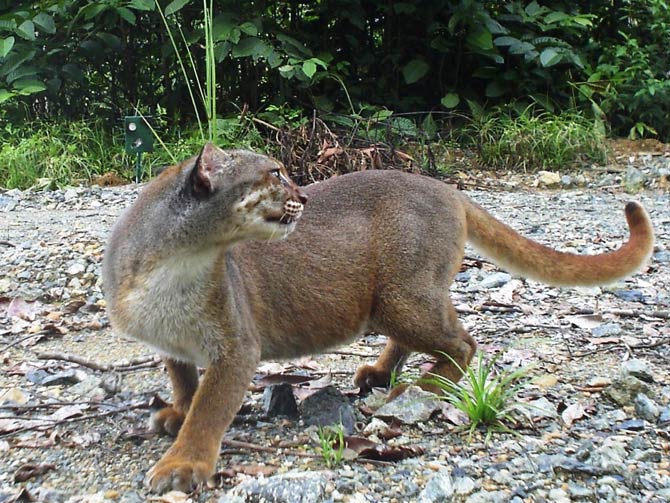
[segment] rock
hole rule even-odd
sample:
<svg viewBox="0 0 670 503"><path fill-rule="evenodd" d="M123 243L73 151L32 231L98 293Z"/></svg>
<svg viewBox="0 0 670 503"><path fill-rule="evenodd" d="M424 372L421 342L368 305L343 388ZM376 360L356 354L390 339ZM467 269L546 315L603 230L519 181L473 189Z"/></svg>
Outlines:
<svg viewBox="0 0 670 503"><path fill-rule="evenodd" d="M663 263L670 263L670 251L664 250L657 252L653 255L653 260L654 262Z"/></svg>
<svg viewBox="0 0 670 503"><path fill-rule="evenodd" d="M510 274L502 272L497 272L486 276L480 283L480 287L488 289L493 288L497 288L502 286L509 282L512 278Z"/></svg>
<svg viewBox="0 0 670 503"><path fill-rule="evenodd" d="M465 500L468 503L511 503L509 499L509 494L504 491L490 491L482 490L473 494Z"/></svg>
<svg viewBox="0 0 670 503"><path fill-rule="evenodd" d="M423 390L417 386L409 386L405 391L393 400L380 407L373 416L385 419L395 419L407 424L414 424L426 421L431 417L433 413L441 409L441 402L435 394Z"/></svg>
<svg viewBox="0 0 670 503"><path fill-rule="evenodd" d="M649 394L650 390L649 385L632 375L626 376L618 375L613 381L611 385L606 388L603 393L605 397L606 397L618 405L623 407L624 406L633 405L634 398L640 393Z"/></svg>
<svg viewBox="0 0 670 503"><path fill-rule="evenodd" d="M373 417L371 421L367 424L363 430L364 435L377 435L385 431L389 428L389 425L385 422L378 418Z"/></svg>
<svg viewBox="0 0 670 503"><path fill-rule="evenodd" d="M430 479L423 490L420 494L418 499L418 503L438 503L446 501L450 501L455 491L450 473L447 469L442 469Z"/></svg>
<svg viewBox="0 0 670 503"><path fill-rule="evenodd" d="M286 383L281 383L268 386L265 388L262 399L262 405L264 414L269 417L281 416L294 417L298 416L298 407L293 392L292 384Z"/></svg>
<svg viewBox="0 0 670 503"><path fill-rule="evenodd" d="M638 419L631 419L633 420L628 420L621 423L615 426L615 430L638 431L643 431L646 426L644 420Z"/></svg>
<svg viewBox="0 0 670 503"><path fill-rule="evenodd" d="M327 487L334 475L332 472L324 471L307 472L295 471L266 478L262 477L247 480L232 489L225 495L219 499L219 503L228 503L241 500L247 503L320 503L327 499Z"/></svg>
<svg viewBox="0 0 670 503"><path fill-rule="evenodd" d="M587 181L585 176L581 174L579 174L574 177L574 184L581 187L582 186L586 185L586 183Z"/></svg>
<svg viewBox="0 0 670 503"><path fill-rule="evenodd" d="M646 180L646 175L641 171L633 166L629 166L626 170L623 180L624 187L627 192L636 192L643 188L644 184Z"/></svg>
<svg viewBox="0 0 670 503"><path fill-rule="evenodd" d="M528 406L524 409L528 411L528 412L531 417L536 418L540 418L544 417L551 418L557 417L557 411L556 406L543 396L535 400L528 402Z"/></svg>
<svg viewBox="0 0 670 503"><path fill-rule="evenodd" d="M638 359L637 358L625 361L622 365L620 372L623 375L628 375L633 376L643 381L650 383L654 383L654 374L646 360Z"/></svg>
<svg viewBox="0 0 670 503"><path fill-rule="evenodd" d="M306 425L327 426L337 425L341 424L346 434L350 434L354 432L355 426L355 421L354 410L348 398L333 386L328 386L321 389L312 395L303 400L299 408L301 414Z"/></svg>
<svg viewBox="0 0 670 503"><path fill-rule="evenodd" d="M566 491L560 488L554 488L549 491L548 497L549 501L556 503L570 503L571 500Z"/></svg>
<svg viewBox="0 0 670 503"><path fill-rule="evenodd" d="M30 399L30 394L26 391L22 389L18 388L10 388L10 389L0 392L0 405L12 404L13 405L25 405Z"/></svg>
<svg viewBox="0 0 670 503"><path fill-rule="evenodd" d="M477 486L475 480L467 476L462 477L455 477L453 481L454 492L459 495L463 496L471 494Z"/></svg>
<svg viewBox="0 0 670 503"><path fill-rule="evenodd" d="M621 326L617 323L606 323L593 328L591 332L594 337L606 337L618 335L622 332Z"/></svg>
<svg viewBox="0 0 670 503"><path fill-rule="evenodd" d="M556 172L542 171L538 171L538 181L539 183L548 187L555 186L561 183L561 178L560 174Z"/></svg>
<svg viewBox="0 0 670 503"><path fill-rule="evenodd" d="M70 188L65 191L63 195L64 201L71 201L77 198L78 194L77 190L73 188Z"/></svg>
<svg viewBox="0 0 670 503"><path fill-rule="evenodd" d="M561 185L565 187L569 187L571 186L573 182L572 178L568 175L563 175L562 177L561 175L560 181Z"/></svg>
<svg viewBox="0 0 670 503"><path fill-rule="evenodd" d="M667 425L670 421L670 406L666 406L660 411L659 424L662 426Z"/></svg>
<svg viewBox="0 0 670 503"><path fill-rule="evenodd" d="M644 393L638 393L634 400L634 404L636 413L639 417L648 421L654 424L659 418L660 414L660 410L658 405Z"/></svg>
<svg viewBox="0 0 670 503"><path fill-rule="evenodd" d="M615 296L624 300L628 302L643 302L647 297L644 292L640 290L635 290L617 289L612 291Z"/></svg>
<svg viewBox="0 0 670 503"><path fill-rule="evenodd" d="M571 481L568 484L568 493L570 497L576 500L592 500L594 495L594 491L589 488Z"/></svg>
<svg viewBox="0 0 670 503"><path fill-rule="evenodd" d="M102 387L102 378L97 376L89 375L79 382L68 388L68 393L78 397L93 400L100 400L104 399L107 393L105 391Z"/></svg>
<svg viewBox="0 0 670 503"><path fill-rule="evenodd" d="M611 438L606 438L601 446L595 449L591 456L591 461L593 465L598 466L605 472L610 473L621 473L626 470L627 451L623 443Z"/></svg>
<svg viewBox="0 0 670 503"><path fill-rule="evenodd" d="M0 196L0 211L2 211L7 212L12 211L16 208L17 204L17 202L13 199L8 197L2 196Z"/></svg>

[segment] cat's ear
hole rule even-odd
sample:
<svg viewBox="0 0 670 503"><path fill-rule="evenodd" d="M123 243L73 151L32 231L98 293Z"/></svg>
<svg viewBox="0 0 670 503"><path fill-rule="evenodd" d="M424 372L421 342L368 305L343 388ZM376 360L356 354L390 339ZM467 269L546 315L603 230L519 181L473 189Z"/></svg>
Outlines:
<svg viewBox="0 0 670 503"><path fill-rule="evenodd" d="M194 194L198 197L205 197L213 193L216 189L215 182L217 171L221 169L223 165L223 161L226 156L225 152L209 141L204 147L197 158L190 177L190 183Z"/></svg>

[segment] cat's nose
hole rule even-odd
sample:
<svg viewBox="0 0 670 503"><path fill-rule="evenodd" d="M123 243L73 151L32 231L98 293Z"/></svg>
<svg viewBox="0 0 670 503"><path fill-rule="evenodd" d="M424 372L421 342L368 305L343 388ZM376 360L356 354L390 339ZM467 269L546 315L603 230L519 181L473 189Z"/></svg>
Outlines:
<svg viewBox="0 0 670 503"><path fill-rule="evenodd" d="M297 193L298 198L300 202L304 205L307 203L308 198L306 194L300 190L298 190Z"/></svg>

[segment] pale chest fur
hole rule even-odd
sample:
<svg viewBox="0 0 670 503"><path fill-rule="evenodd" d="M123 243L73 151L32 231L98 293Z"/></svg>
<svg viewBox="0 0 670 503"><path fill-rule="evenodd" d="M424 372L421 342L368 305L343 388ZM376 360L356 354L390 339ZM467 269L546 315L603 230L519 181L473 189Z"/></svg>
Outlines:
<svg viewBox="0 0 670 503"><path fill-rule="evenodd" d="M192 362L202 366L207 366L215 356L218 349L217 340L218 324L207 313L207 297L211 288L212 268L217 254L213 251L205 253L180 257L172 257L161 262L136 282L137 286L126 295L124 301L128 311L125 323L120 327L125 334L152 346L160 353L178 359Z"/></svg>

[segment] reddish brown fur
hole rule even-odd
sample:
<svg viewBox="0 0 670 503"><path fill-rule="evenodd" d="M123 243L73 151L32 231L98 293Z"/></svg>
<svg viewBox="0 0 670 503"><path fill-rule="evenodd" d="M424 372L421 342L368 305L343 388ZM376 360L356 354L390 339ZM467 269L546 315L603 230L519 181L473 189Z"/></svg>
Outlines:
<svg viewBox="0 0 670 503"><path fill-rule="evenodd" d="M457 381L461 371L442 354L447 353L462 369L469 364L477 346L474 340L462 327L449 298L449 285L460 267L467 239L493 260L513 271L554 284L592 284L612 281L640 269L651 252L654 237L650 221L642 207L633 202L625 209L632 236L619 250L591 257L562 253L524 238L464 196L436 180L395 172L371 171L339 177L304 189L311 199L295 231L285 241L228 243L209 256L213 241L204 236L208 247L201 255L188 226L182 230L188 237L188 254L160 242L145 238L154 229L134 230L143 215L161 202L179 191L193 165L193 159L165 172L145 190L115 229L107 249L103 274L114 327L169 351L185 351L165 359L174 389L174 405L155 416L155 428L172 434L179 430L175 443L151 471L148 479L153 490L189 489L213 473L221 439L239 407L246 388L261 358L284 358L321 351L346 342L370 330L388 335L389 343L376 363L358 370L355 382L363 389L387 384L393 371L399 371L411 350L431 354L437 359L433 372ZM203 178L226 189L242 174L257 185L280 183L268 173L276 163L260 156L237 152L229 155L207 145ZM305 202L302 193L293 185L285 185L275 209L281 212L286 199ZM208 367L199 387L195 364L186 360L205 351ZM165 312L146 285L157 285L158 293L173 309ZM135 317L146 317L152 334L143 333ZM163 326L173 327L177 334L160 332ZM172 228L157 218L153 225ZM199 192L198 204L209 204ZM190 270L206 272L206 276L192 275ZM237 194L226 204L235 205ZM165 212L153 210L164 219ZM214 205L214 215L222 209Z"/></svg>

